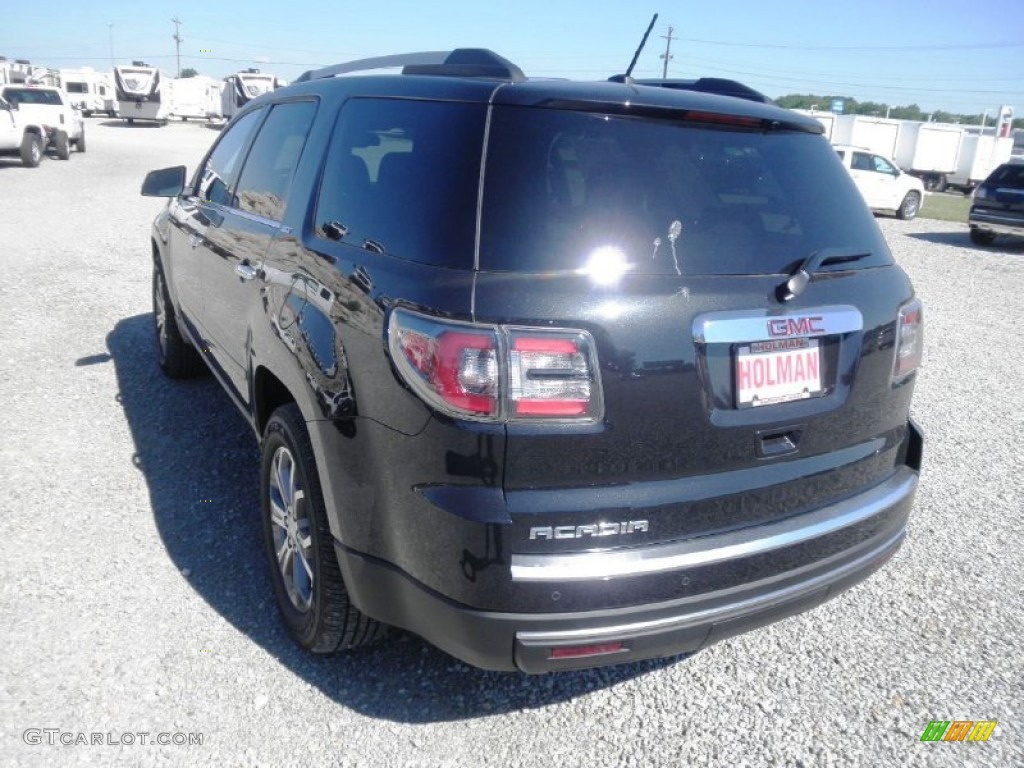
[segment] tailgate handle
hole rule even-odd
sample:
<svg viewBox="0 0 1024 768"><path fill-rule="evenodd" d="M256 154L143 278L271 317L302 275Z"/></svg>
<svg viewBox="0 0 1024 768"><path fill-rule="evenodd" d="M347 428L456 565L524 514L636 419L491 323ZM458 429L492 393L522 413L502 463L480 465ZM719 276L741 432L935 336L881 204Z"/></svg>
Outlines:
<svg viewBox="0 0 1024 768"><path fill-rule="evenodd" d="M803 430L801 426L758 433L758 456L763 457L773 457L792 453L798 450L800 438Z"/></svg>

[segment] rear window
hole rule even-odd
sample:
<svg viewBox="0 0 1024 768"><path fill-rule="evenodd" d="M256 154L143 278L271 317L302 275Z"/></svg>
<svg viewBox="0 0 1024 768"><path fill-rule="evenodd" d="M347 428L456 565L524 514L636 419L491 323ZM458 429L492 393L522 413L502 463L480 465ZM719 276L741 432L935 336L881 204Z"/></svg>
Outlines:
<svg viewBox="0 0 1024 768"><path fill-rule="evenodd" d="M661 275L726 274L771 274L790 270L810 253L823 248L850 248L873 255L856 263L857 269L893 263L879 230L855 186L827 141L820 136L782 130L767 132L697 124L526 107L495 106L487 153L480 245L480 269L495 271L580 270L598 252L616 251L636 273Z"/></svg>
<svg viewBox="0 0 1024 768"><path fill-rule="evenodd" d="M994 171L986 182L986 184L992 184L1017 188L1024 188L1024 164L1007 164L998 168Z"/></svg>
<svg viewBox="0 0 1024 768"><path fill-rule="evenodd" d="M32 88L8 88L3 91L3 96L9 103L44 105L52 105L61 106L62 102L58 92L50 90L43 90Z"/></svg>

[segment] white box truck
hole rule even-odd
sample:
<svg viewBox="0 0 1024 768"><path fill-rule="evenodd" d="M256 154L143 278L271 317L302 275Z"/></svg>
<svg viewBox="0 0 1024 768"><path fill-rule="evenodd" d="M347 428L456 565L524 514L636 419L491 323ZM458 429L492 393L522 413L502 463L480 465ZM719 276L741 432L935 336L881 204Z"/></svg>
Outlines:
<svg viewBox="0 0 1024 768"><path fill-rule="evenodd" d="M902 169L922 179L925 189L932 191L943 191L946 187L949 175L956 171L962 141L965 134L964 130L955 126L909 121L903 121L897 137L895 151L893 158Z"/></svg>
<svg viewBox="0 0 1024 768"><path fill-rule="evenodd" d="M840 115L835 117L831 139L831 143L861 148L888 158L894 158L899 137L904 121L860 115Z"/></svg>
<svg viewBox="0 0 1024 768"><path fill-rule="evenodd" d="M832 140L836 116L834 113L799 109L791 110L811 117L819 121L823 127L824 131L824 136L831 142Z"/></svg>
<svg viewBox="0 0 1024 768"><path fill-rule="evenodd" d="M956 188L968 194L979 184L986 179L993 170L1000 165L1010 161L1014 141L1011 136L999 137L989 134L968 133L964 136L961 146L956 170L946 178L948 186Z"/></svg>

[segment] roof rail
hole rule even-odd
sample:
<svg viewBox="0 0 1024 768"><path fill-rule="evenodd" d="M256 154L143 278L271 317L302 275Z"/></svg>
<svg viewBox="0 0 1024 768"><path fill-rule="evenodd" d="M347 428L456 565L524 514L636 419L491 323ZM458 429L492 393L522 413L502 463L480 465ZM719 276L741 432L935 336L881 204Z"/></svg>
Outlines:
<svg viewBox="0 0 1024 768"><path fill-rule="evenodd" d="M411 74L468 77L485 77L519 82L526 79L524 74L516 65L490 50L465 48L448 51L420 52L367 58L338 64L303 73L295 82L301 82L332 77L342 74L386 68L403 67L402 74Z"/></svg>
<svg viewBox="0 0 1024 768"><path fill-rule="evenodd" d="M635 79L635 84L701 92L735 97L763 103L770 103L770 99L763 94L735 80L720 78L707 77L692 80L678 79Z"/></svg>

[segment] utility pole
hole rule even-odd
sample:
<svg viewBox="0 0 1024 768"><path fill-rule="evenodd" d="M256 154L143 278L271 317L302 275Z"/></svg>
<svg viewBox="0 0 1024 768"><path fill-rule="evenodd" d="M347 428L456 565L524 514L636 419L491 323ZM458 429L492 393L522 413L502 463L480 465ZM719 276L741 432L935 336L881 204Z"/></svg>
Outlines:
<svg viewBox="0 0 1024 768"><path fill-rule="evenodd" d="M674 28L671 26L668 27L668 34L660 37L666 40L666 46L665 53L659 57L664 60L662 78L663 80L667 79L667 75L668 63L673 57L670 52L671 44L672 40L679 38L673 37Z"/></svg>
<svg viewBox="0 0 1024 768"><path fill-rule="evenodd" d="M182 23L176 16L171 22L175 24L176 30L173 38L176 42L177 60L177 76L179 79L181 75L180 56L180 46L184 39L181 37L179 28Z"/></svg>

